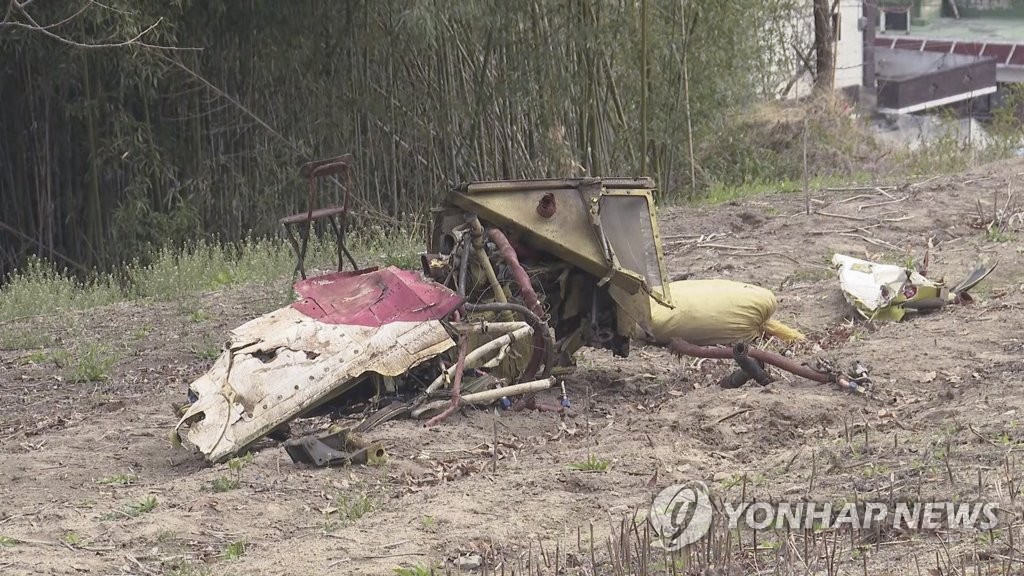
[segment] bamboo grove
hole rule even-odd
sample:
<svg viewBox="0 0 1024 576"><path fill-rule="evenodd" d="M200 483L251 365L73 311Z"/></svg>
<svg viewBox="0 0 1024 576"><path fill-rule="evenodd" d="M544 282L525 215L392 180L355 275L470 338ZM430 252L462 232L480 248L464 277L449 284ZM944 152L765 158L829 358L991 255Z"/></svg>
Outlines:
<svg viewBox="0 0 1024 576"><path fill-rule="evenodd" d="M296 167L308 160L352 151L357 161L355 193L359 218L401 220L423 214L438 195L461 180L596 174L654 175L665 194L691 194L715 179L728 179L738 160L726 153L731 114L775 90L788 63L791 23L804 8L799 2L746 0L123 0L12 3L0 28L0 270L5 274L34 253L71 269L109 268L166 244L207 237L231 242L250 234L275 234L277 218L305 203Z"/></svg>

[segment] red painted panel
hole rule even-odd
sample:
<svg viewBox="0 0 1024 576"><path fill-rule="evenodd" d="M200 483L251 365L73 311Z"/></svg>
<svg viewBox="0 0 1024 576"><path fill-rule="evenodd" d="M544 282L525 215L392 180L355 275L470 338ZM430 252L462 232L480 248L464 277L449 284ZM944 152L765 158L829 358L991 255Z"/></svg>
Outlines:
<svg viewBox="0 0 1024 576"><path fill-rule="evenodd" d="M1008 63L1009 65L1018 66L1024 66L1024 44L1017 44L1015 50L1011 56Z"/></svg>
<svg viewBox="0 0 1024 576"><path fill-rule="evenodd" d="M927 40L924 47L924 51L942 53L949 53L955 42L940 40Z"/></svg>
<svg viewBox="0 0 1024 576"><path fill-rule="evenodd" d="M876 36L874 40L874 45L878 47L891 48L895 41L893 38Z"/></svg>
<svg viewBox="0 0 1024 576"><path fill-rule="evenodd" d="M957 42L957 43L953 50L954 53L958 54L975 56L979 56L983 47L983 43L973 42Z"/></svg>
<svg viewBox="0 0 1024 576"><path fill-rule="evenodd" d="M894 48L898 49L913 50L920 50L924 42L923 40L917 39L896 39L894 43Z"/></svg>
<svg viewBox="0 0 1024 576"><path fill-rule="evenodd" d="M442 319L456 309L463 301L458 295L441 284L422 279L418 273L391 267L380 270L374 269L355 272L337 272L296 282L293 288L304 298L292 304L293 308L307 316L328 324L346 324L366 326L379 326L398 321L413 322Z"/></svg>
<svg viewBox="0 0 1024 576"><path fill-rule="evenodd" d="M1005 64L1013 49L1013 44L1000 44L988 43L982 53L982 56L995 58L998 64Z"/></svg>

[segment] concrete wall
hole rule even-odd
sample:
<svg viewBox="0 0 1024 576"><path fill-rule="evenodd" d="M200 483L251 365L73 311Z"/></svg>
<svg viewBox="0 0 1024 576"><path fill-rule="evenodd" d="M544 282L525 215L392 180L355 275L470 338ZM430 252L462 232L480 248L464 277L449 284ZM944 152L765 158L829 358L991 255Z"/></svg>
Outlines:
<svg viewBox="0 0 1024 576"><path fill-rule="evenodd" d="M957 0L958 5L961 16L966 18L977 17L1024 18L1024 0Z"/></svg>
<svg viewBox="0 0 1024 576"><path fill-rule="evenodd" d="M836 65L835 88L840 89L848 87L861 85L862 81L863 51L863 37L858 22L862 15L862 2L858 0L840 0L839 8L840 16L840 29L836 52Z"/></svg>
<svg viewBox="0 0 1024 576"><path fill-rule="evenodd" d="M840 90L858 86L862 84L863 64L863 39L862 32L859 28L859 20L862 15L862 0L840 0L838 8L839 14L839 33L835 53L836 58L835 89ZM801 11L803 15L799 21L792 24L797 44L803 46L812 46L814 41L813 10L810 0L807 0L805 9ZM804 74L785 96L787 98L800 98L810 95L812 88L812 80L810 74ZM811 57L813 61L813 51Z"/></svg>
<svg viewBox="0 0 1024 576"><path fill-rule="evenodd" d="M943 5L947 0L919 0L915 16L916 16L924 20L932 20L942 16Z"/></svg>
<svg viewBox="0 0 1024 576"><path fill-rule="evenodd" d="M914 6L916 8L913 12L914 17L918 17L925 20L932 20L942 15L942 5L945 4L946 0L919 0L918 5Z"/></svg>

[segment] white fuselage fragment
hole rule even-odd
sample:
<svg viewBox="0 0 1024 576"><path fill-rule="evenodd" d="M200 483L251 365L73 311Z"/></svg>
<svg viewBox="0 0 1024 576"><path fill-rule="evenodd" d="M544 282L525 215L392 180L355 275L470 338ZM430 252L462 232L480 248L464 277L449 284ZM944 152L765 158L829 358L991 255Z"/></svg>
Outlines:
<svg viewBox="0 0 1024 576"><path fill-rule="evenodd" d="M178 435L214 462L222 461L236 454L280 425L329 399L345 384L368 372L389 376L400 376L418 364L447 350L455 344L439 320L396 322L375 326L324 323L309 317L288 306L257 318L233 330L228 346L209 371L190 385L198 397L175 427Z"/></svg>

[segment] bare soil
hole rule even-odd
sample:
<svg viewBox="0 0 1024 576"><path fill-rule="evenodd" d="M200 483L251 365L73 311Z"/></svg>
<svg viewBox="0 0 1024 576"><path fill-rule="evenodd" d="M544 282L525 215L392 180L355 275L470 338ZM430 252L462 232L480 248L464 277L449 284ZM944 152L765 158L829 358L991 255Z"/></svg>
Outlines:
<svg viewBox="0 0 1024 576"><path fill-rule="evenodd" d="M844 362L860 360L872 369L875 399L794 378L727 391L713 384L733 368L727 362L678 359L659 347L636 346L628 360L586 350L565 383L577 415L567 419L551 413L465 411L430 431L418 421L389 421L370 436L387 444L391 459L385 466L314 469L295 466L281 448L269 444L237 473L171 446L172 403L183 401L187 384L210 366L209 351L229 329L278 305L261 285L230 289L178 303L130 302L59 318L36 318L4 324L0 330L44 335L77 358L91 341L113 348L120 356L106 382L74 383L46 352L0 350L0 574L393 574L395 568L434 565L455 573L455 559L476 553L497 573L555 574L556 560L563 574L591 574L591 529L598 573L611 573L606 542L624 517L647 510L653 494L672 483L702 480L720 494L778 500L960 499L998 501L1017 533L898 533L818 538L809 549L794 536L762 535L759 548L733 549L731 574L772 572L777 549L800 551L779 573L822 574L943 574L976 567L986 574L1024 573L1022 542L1024 403L1020 377L1024 367L1024 248L1019 235L989 234L975 226L1007 202L1008 191L1024 195L1024 161L1013 161L888 189L815 191L810 217L802 194L769 195L717 206L664 208L659 216L671 275L747 281L775 290L780 301L777 317L807 332L809 341L792 350L796 356L826 355ZM873 325L854 319L827 264L832 252L889 262L921 261L931 238L928 276L956 282L982 260L999 260L997 271L974 291L977 301L898 323ZM592 456L610 462L605 472L582 472L570 467ZM240 487L219 493L211 488L216 478L238 479ZM150 495L158 504L148 513L130 507ZM244 542L244 554L230 559L229 546Z"/></svg>

